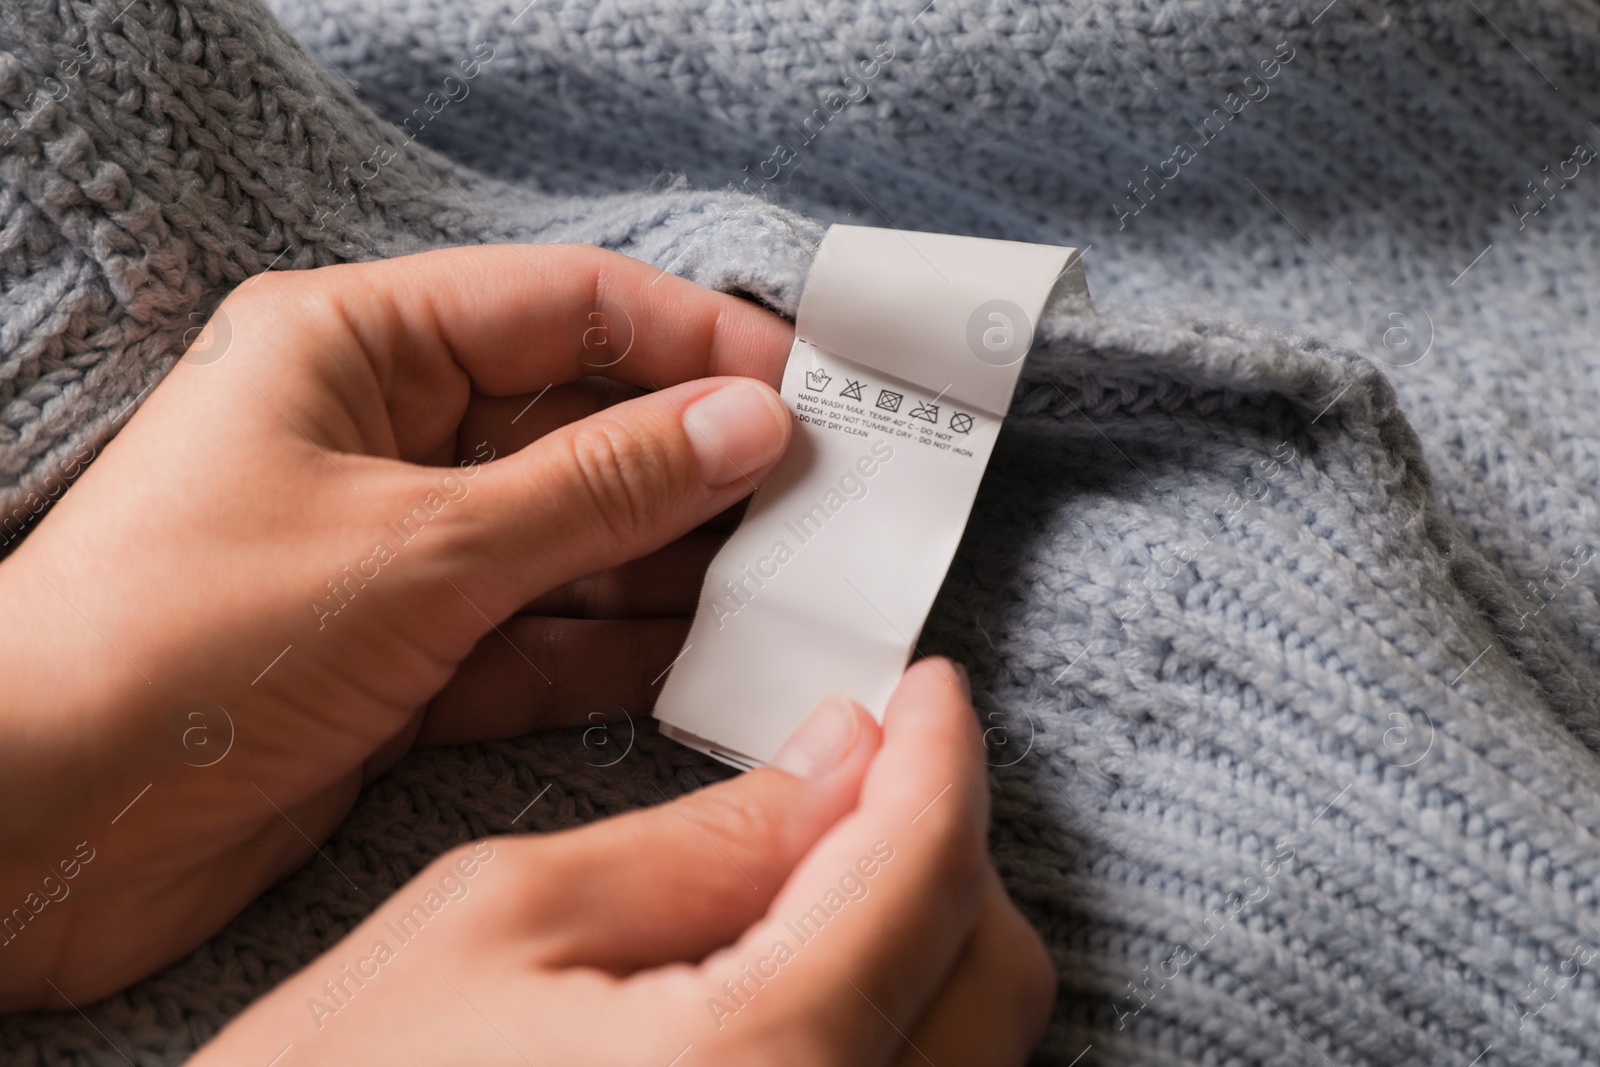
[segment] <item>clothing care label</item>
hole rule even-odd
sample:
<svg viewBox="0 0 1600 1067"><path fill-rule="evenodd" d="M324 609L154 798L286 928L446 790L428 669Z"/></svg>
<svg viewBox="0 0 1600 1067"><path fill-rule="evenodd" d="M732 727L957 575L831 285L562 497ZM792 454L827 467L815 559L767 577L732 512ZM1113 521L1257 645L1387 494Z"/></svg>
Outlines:
<svg viewBox="0 0 1600 1067"><path fill-rule="evenodd" d="M743 522L711 563L687 640L654 710L664 734L736 766L747 769L768 761L815 705L829 693L856 699L881 720L952 559L1046 301L1072 300L1088 306L1087 288L1076 249L936 234L836 225L828 229L806 281L781 392L798 420L793 445L752 499Z"/></svg>

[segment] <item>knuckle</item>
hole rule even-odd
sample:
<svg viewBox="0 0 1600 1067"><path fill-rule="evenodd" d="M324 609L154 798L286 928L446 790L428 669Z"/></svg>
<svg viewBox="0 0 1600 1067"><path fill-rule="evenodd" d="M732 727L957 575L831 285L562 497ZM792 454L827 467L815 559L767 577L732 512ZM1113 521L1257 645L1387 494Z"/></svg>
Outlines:
<svg viewBox="0 0 1600 1067"><path fill-rule="evenodd" d="M783 815L767 800L751 793L739 783L734 785L704 789L680 803L697 828L738 862L737 854L751 854L772 842L780 840L786 831Z"/></svg>
<svg viewBox="0 0 1600 1067"><path fill-rule="evenodd" d="M520 861L515 839L500 837L479 839L452 848L437 856L413 881L416 890L405 897L402 903L413 904L425 891L453 901L475 896L483 898L489 908L455 909L458 915L496 910L493 903L504 895L506 877Z"/></svg>
<svg viewBox="0 0 1600 1067"><path fill-rule="evenodd" d="M593 418L577 425L569 438L570 461L606 536L618 545L632 545L646 537L669 505L672 495L672 462L663 444L614 418Z"/></svg>
<svg viewBox="0 0 1600 1067"><path fill-rule="evenodd" d="M1013 966L1006 968L1013 984L1013 998L1018 1007L1021 1026L1040 1031L1046 1026L1054 1007L1058 984L1058 978L1054 962L1038 934L1017 912L1015 918L1015 943L1008 955Z"/></svg>
<svg viewBox="0 0 1600 1067"><path fill-rule="evenodd" d="M222 302L223 306L246 312L257 310L267 313L272 313L281 307L284 300L289 297L303 298L305 289L304 280L305 271L285 270L270 270L253 275L230 291Z"/></svg>
<svg viewBox="0 0 1600 1067"><path fill-rule="evenodd" d="M989 869L986 828L958 803L939 803L928 811L923 820L933 824L927 830L933 839L930 858L931 874L935 881L960 899L978 899L983 891Z"/></svg>
<svg viewBox="0 0 1600 1067"><path fill-rule="evenodd" d="M294 280L287 276L292 272L264 271L250 276L227 293L222 303L236 307L249 307L259 305L271 305L278 295L294 285Z"/></svg>
<svg viewBox="0 0 1600 1067"><path fill-rule="evenodd" d="M996 871L991 868L984 914L979 922L978 935L970 946L968 963L983 976L983 986L992 992L993 1004L1029 1046L1042 1034L1054 1009L1059 981L1055 962L1037 930L1009 896Z"/></svg>
<svg viewBox="0 0 1600 1067"><path fill-rule="evenodd" d="M941 849L936 866L936 875L955 899L975 905L981 898L988 866L987 853L984 844L980 839L977 843L954 840Z"/></svg>
<svg viewBox="0 0 1600 1067"><path fill-rule="evenodd" d="M836 1036L820 1012L804 1010L770 1010L763 1013L742 1033L731 1038L725 1051L729 1063L760 1064L764 1067L813 1067L818 1064L839 1063L846 1044Z"/></svg>
<svg viewBox="0 0 1600 1067"><path fill-rule="evenodd" d="M218 307L218 313L228 316L236 330L252 331L276 339L280 349L289 338L311 339L320 343L312 349L326 347L326 339L330 332L348 329L339 295L341 275L332 273L336 268L321 268L316 270L270 270L251 276L228 293Z"/></svg>
<svg viewBox="0 0 1600 1067"><path fill-rule="evenodd" d="M454 847L445 854L454 869L470 876L493 864L496 859L525 849L526 843L515 837L500 836L482 838Z"/></svg>

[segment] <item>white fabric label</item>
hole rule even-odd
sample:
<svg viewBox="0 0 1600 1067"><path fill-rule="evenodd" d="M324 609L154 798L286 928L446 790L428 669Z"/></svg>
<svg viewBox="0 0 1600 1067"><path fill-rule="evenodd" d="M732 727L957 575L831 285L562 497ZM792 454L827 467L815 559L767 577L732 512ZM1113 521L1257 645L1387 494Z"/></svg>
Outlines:
<svg viewBox="0 0 1600 1067"><path fill-rule="evenodd" d="M838 225L829 228L809 274L780 391L798 420L793 446L753 497L744 520L711 564L688 638L654 710L664 734L743 769L767 762L818 701L831 693L854 698L881 719L954 555L1038 321L1048 300L1089 300L1076 249L945 235Z"/></svg>

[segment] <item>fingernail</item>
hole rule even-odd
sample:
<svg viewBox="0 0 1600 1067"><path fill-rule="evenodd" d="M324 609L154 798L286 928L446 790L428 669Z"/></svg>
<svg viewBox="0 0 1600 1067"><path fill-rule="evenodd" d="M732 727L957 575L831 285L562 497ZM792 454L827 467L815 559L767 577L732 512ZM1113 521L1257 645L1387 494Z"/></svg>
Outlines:
<svg viewBox="0 0 1600 1067"><path fill-rule="evenodd" d="M706 485L714 488L730 484L775 460L783 448L789 415L767 390L751 380L735 380L695 401L683 413L683 423Z"/></svg>
<svg viewBox="0 0 1600 1067"><path fill-rule="evenodd" d="M857 709L852 703L837 697L828 697L812 712L789 738L772 761L771 766L801 778L812 779L823 776L841 764L856 745L860 729Z"/></svg>

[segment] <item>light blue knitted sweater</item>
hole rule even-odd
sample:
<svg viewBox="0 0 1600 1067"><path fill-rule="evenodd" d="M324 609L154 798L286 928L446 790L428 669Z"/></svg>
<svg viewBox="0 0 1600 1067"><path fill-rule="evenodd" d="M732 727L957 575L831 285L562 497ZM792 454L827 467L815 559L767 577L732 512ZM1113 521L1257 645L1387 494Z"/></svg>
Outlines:
<svg viewBox="0 0 1600 1067"><path fill-rule="evenodd" d="M1008 886L1047 937L1063 982L1039 1062L1067 1064L1572 1064L1600 1062L1600 767L1599 366L1592 321L1600 286L1600 19L1589 0L805 0L409 0L281 0L277 17L252 0L9 0L0 18L0 537L17 537L178 357L185 334L247 274L500 239L596 242L791 313L828 219L1081 245L1100 314L1047 321L922 647L970 663L993 754L994 847ZM510 824L544 784L555 784L520 824L552 830L656 800L724 773L641 723L630 737L565 734L415 756L370 789L326 850L362 893L323 864L299 871L187 960L78 1016L0 1019L0 1048L13 1064L175 1063L248 1001L325 947L439 849Z"/></svg>

